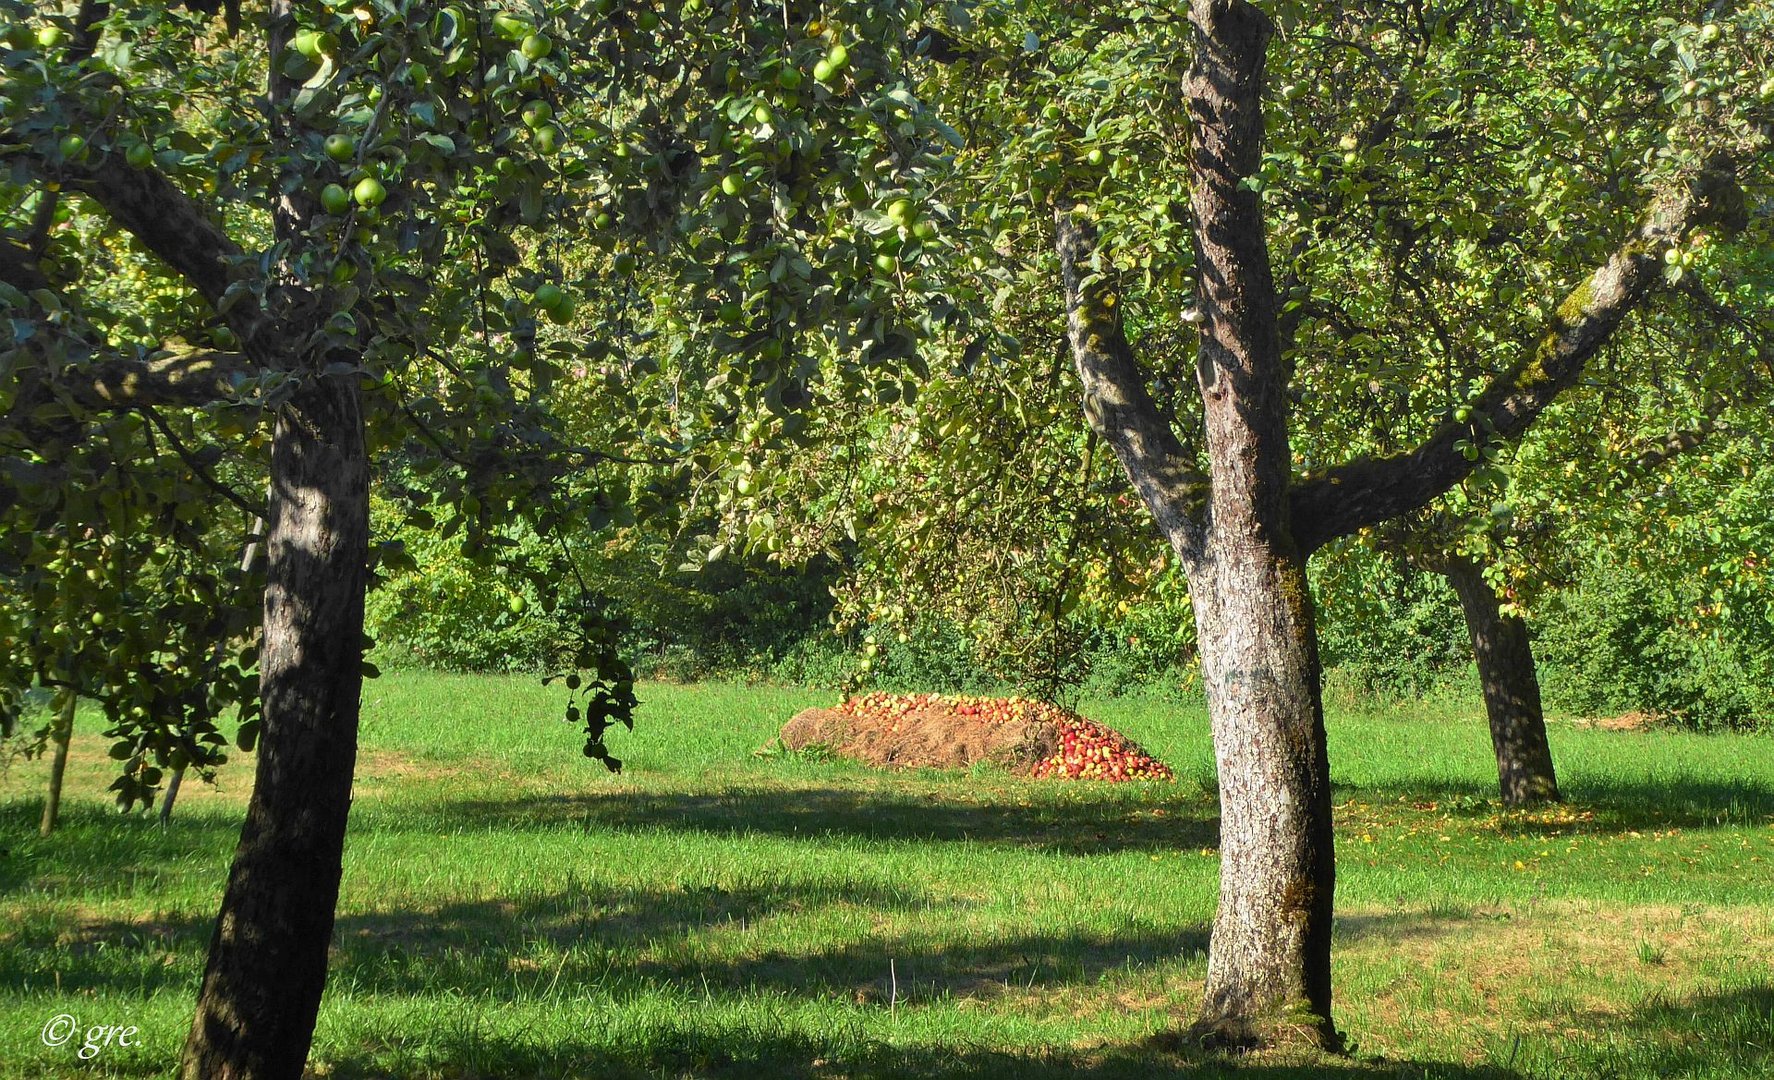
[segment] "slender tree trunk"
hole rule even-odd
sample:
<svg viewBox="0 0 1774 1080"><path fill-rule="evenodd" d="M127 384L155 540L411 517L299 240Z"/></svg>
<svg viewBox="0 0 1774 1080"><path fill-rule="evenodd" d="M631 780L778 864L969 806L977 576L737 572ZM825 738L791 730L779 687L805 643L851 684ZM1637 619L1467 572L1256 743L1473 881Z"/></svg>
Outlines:
<svg viewBox="0 0 1774 1080"><path fill-rule="evenodd" d="M368 524L368 471L358 391L348 377L313 378L278 415L273 443L263 643L261 650L262 715L255 783L211 946L195 1018L185 1048L181 1074L189 1080L297 1079L303 1071L322 994L339 884L358 728Z"/></svg>
<svg viewBox="0 0 1774 1080"><path fill-rule="evenodd" d="M1521 618L1505 614L1494 590L1485 579L1480 564L1457 554L1439 564L1461 602L1480 678L1497 764L1502 799L1507 806L1523 806L1560 799L1544 718L1541 695L1527 626Z"/></svg>
<svg viewBox="0 0 1774 1080"><path fill-rule="evenodd" d="M53 752L47 796L40 825L40 834L46 837L52 834L57 827L78 697L72 689L63 689L57 715L49 734Z"/></svg>

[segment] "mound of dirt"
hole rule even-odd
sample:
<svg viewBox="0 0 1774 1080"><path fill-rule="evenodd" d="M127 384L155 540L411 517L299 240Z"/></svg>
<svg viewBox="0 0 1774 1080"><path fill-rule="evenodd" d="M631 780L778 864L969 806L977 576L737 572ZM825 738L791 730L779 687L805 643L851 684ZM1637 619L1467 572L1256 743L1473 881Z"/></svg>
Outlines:
<svg viewBox="0 0 1774 1080"><path fill-rule="evenodd" d="M822 746L837 755L879 767L960 768L982 761L1035 777L1118 780L1173 778L1170 770L1122 735L1054 705L1018 698L990 698L928 694L908 695L871 694L849 700L834 709L809 709L793 717L780 732L780 745L793 751Z"/></svg>

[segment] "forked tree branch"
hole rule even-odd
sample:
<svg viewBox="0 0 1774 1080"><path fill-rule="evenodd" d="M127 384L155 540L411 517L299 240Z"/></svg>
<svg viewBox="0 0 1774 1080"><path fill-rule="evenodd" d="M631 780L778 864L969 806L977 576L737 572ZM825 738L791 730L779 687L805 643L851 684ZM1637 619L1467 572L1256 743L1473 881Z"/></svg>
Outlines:
<svg viewBox="0 0 1774 1080"><path fill-rule="evenodd" d="M1292 524L1302 550L1308 552L1335 538L1421 508L1475 471L1480 456L1474 449L1492 439L1510 439L1525 431L1557 396L1577 382L1587 362L1662 280L1663 254L1696 226L1709 223L1739 228L1743 215L1743 198L1732 171L1721 162L1679 190L1658 198L1627 240L1564 301L1532 352L1495 378L1471 405L1469 420L1446 422L1414 450L1386 457L1359 459L1297 481L1291 494Z"/></svg>

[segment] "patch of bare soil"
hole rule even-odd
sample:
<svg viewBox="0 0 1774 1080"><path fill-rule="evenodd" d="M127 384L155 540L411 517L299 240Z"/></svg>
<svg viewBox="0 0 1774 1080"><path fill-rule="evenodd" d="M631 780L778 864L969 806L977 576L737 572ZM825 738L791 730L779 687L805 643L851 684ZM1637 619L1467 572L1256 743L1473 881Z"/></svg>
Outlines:
<svg viewBox="0 0 1774 1080"><path fill-rule="evenodd" d="M781 730L781 744L790 751L824 746L834 754L878 767L964 768L980 761L1023 772L1032 768L1035 762L1053 753L1058 745L1058 729L1050 723L1007 724L980 715L966 715L944 708L917 709L889 719L873 714L849 715L834 709L809 709L793 717Z"/></svg>
<svg viewBox="0 0 1774 1080"><path fill-rule="evenodd" d="M1655 715L1637 711L1631 711L1611 717L1578 718L1571 721L1577 726L1617 732L1646 731L1661 727L1662 723Z"/></svg>
<svg viewBox="0 0 1774 1080"><path fill-rule="evenodd" d="M781 731L779 743L789 751L821 747L837 755L877 767L963 768L982 762L1034 777L1107 780L1172 779L1171 771L1122 734L1052 704L1019 698L993 698L928 694L894 695L877 693L851 699L834 709L809 709L792 718Z"/></svg>

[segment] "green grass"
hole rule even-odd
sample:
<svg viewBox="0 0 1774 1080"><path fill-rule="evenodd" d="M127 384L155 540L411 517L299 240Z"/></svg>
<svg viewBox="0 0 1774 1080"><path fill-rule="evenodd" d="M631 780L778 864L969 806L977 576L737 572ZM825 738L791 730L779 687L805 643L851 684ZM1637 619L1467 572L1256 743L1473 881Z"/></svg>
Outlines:
<svg viewBox="0 0 1774 1080"><path fill-rule="evenodd" d="M557 694L527 680L398 674L370 684L332 974L310 1064L331 1077L1433 1076L1454 1078L1763 1077L1774 1071L1774 739L1657 732L1606 732L1557 723L1552 737L1569 803L1554 810L1504 813L1493 800L1494 773L1482 720L1454 708L1336 713L1330 722L1338 807L1337 1019L1358 1049L1344 1060L1181 1058L1147 1047L1148 1037L1188 1019L1199 998L1218 867L1210 743L1201 711L1127 700L1085 704L1085 712L1124 730L1178 768L1175 785L1027 783L995 772L886 774L796 755L753 756L790 714L829 695L771 688L646 685L637 733L613 740L628 766L618 778L582 758ZM0 789L0 1076L168 1075L182 1040L249 778L240 762L213 788L192 788L169 831L105 809L103 746L83 719L63 832L36 838L44 766L14 762ZM40 1043L40 1027L56 1014L140 1028L140 1043L84 1061Z"/></svg>

